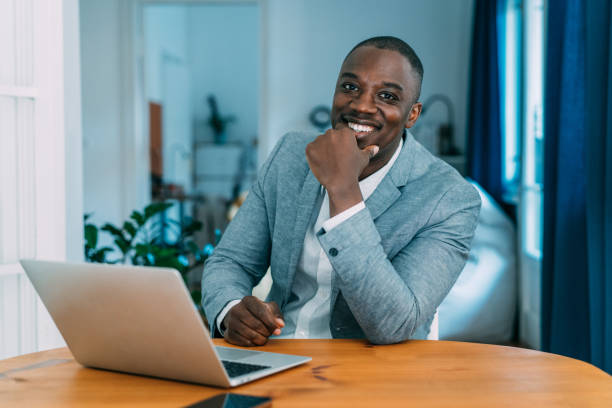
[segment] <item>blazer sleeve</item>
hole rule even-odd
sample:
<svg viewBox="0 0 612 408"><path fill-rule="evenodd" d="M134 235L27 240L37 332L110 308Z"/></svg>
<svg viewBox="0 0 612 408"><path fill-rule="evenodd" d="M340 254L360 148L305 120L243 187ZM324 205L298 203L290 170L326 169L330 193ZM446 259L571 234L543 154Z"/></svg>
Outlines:
<svg viewBox="0 0 612 408"><path fill-rule="evenodd" d="M283 137L277 144L259 172L257 180L253 184L246 199L234 218L230 223L210 258L205 263L202 278L202 306L209 322L211 333L215 333L217 316L228 302L251 295L253 287L261 280L270 264L271 234L263 186L271 165L287 137Z"/></svg>
<svg viewBox="0 0 612 408"><path fill-rule="evenodd" d="M330 231L321 233L318 238L336 273L336 282L352 313L370 342L381 344L395 343L409 339L416 328L424 324L434 313L457 279L466 261L480 210L480 196L468 183L462 183L453 187L442 196L425 226L390 260L381 245L381 239L368 209L364 209Z"/></svg>

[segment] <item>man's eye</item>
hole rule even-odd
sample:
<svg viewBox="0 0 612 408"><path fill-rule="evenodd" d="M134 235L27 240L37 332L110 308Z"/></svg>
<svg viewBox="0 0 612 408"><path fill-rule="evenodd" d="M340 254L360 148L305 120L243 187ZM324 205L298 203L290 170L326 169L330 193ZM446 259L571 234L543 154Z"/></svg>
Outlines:
<svg viewBox="0 0 612 408"><path fill-rule="evenodd" d="M343 83L341 86L343 89L351 91L357 90L357 87L354 85L350 83Z"/></svg>
<svg viewBox="0 0 612 408"><path fill-rule="evenodd" d="M385 100L398 100L398 99L394 94L386 92L383 92L379 94L380 97Z"/></svg>

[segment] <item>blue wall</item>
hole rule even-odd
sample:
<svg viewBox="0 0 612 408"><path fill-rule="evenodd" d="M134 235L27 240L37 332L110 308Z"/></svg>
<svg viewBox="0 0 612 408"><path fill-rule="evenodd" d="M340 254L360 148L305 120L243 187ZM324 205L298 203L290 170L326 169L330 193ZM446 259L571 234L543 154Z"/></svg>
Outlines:
<svg viewBox="0 0 612 408"><path fill-rule="evenodd" d="M258 136L259 75L259 7L254 4L218 5L194 6L189 7L188 28L189 48L192 61L192 103L196 122L206 121L210 114L209 105L204 101L209 94L215 94L222 115L235 115L238 120L228 126L228 140L251 140ZM211 128L199 125L195 128L197 137L212 137Z"/></svg>
<svg viewBox="0 0 612 408"><path fill-rule="evenodd" d="M268 108L263 116L265 133L262 141L263 157L269 151L284 132L293 129L309 129L308 113L315 105L322 104L330 105L338 71L346 53L358 42L374 35L393 35L403 39L413 47L422 60L425 71L422 93L422 100L434 93L442 93L448 95L454 103L457 120L456 127L459 147L463 150L465 139L465 124L470 44L473 0L387 0L383 1L363 0L268 0L264 38L267 51L265 88ZM441 110L437 111L430 114L445 113Z"/></svg>

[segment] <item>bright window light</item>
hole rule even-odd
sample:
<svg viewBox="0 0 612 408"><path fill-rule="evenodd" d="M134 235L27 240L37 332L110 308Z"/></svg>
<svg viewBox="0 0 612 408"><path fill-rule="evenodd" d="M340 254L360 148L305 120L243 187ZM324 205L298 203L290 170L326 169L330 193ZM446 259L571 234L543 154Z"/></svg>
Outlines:
<svg viewBox="0 0 612 408"><path fill-rule="evenodd" d="M544 0L506 0L497 21L500 27L498 41L500 68L499 75L500 83L502 142L502 176L504 191L503 201L516 204L522 202L523 235L521 239L524 253L536 259L540 259L542 244L542 194L543 172L543 134L544 54L543 50L544 36Z"/></svg>
<svg viewBox="0 0 612 408"><path fill-rule="evenodd" d="M543 0L525 0L525 30L524 53L525 57L524 72L523 148L522 157L523 168L522 181L523 198L525 205L524 210L525 224L524 235L522 239L524 252L537 259L541 259L542 243L542 205L544 122L543 118L544 84L544 7Z"/></svg>
<svg viewBox="0 0 612 408"><path fill-rule="evenodd" d="M518 192L520 184L520 153L521 131L520 121L521 91L521 35L522 31L521 0L506 0L505 7L499 17L500 26L498 44L500 67L500 82L502 143L502 178L504 190L504 201L514 203L518 202Z"/></svg>

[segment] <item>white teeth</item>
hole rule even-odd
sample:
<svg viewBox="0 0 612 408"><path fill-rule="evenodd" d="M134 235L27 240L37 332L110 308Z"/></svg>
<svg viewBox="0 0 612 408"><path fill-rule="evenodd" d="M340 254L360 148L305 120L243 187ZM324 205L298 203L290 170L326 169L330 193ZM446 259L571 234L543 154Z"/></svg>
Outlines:
<svg viewBox="0 0 612 408"><path fill-rule="evenodd" d="M372 126L364 125L351 122L348 122L348 127L357 132L370 132L374 131L375 128Z"/></svg>

